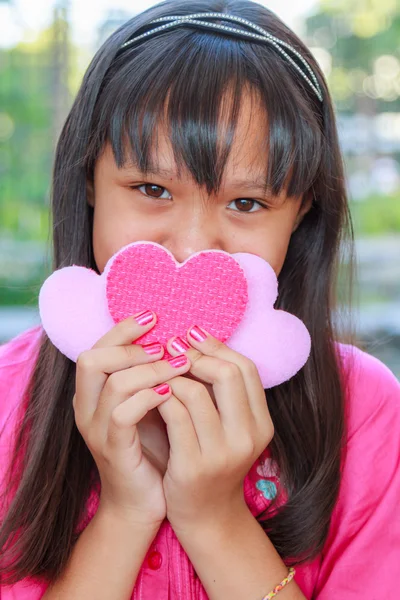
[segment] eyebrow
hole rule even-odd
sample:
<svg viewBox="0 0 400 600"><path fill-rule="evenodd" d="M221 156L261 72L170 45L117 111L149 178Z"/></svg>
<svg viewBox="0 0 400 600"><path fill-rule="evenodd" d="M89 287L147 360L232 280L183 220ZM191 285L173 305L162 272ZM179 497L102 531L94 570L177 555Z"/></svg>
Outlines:
<svg viewBox="0 0 400 600"><path fill-rule="evenodd" d="M244 189L250 189L260 191L264 193L268 192L268 188L265 184L265 179L263 176L259 176L252 179L248 178L244 179L240 179L234 180L230 182L231 186L240 187ZM157 168L147 170L147 175L162 176L160 177L168 178L172 177L178 180L177 174L174 172L167 169ZM135 165L129 165L124 168L128 174L131 169L143 174Z"/></svg>

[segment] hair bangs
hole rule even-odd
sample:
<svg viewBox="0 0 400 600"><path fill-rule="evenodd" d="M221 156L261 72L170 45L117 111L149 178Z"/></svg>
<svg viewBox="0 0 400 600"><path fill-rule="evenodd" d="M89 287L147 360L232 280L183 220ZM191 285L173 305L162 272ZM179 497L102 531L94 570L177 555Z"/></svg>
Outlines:
<svg viewBox="0 0 400 600"><path fill-rule="evenodd" d="M321 152L321 137L320 128L315 115L288 73L288 68L267 44L261 45L246 41L229 39L222 35L194 30L182 30L165 33L135 48L126 51L119 56L105 79L94 113L93 138L97 140L97 151L90 161L92 167L100 150L107 140L111 143L116 163L120 169L127 164L132 165L145 174L157 169L158 143L160 127L165 131L171 144L179 178L183 170L187 171L200 188L205 186L208 194L217 194L222 182L227 161L230 154L245 90L250 94L252 107L250 117L258 110L265 124L265 140L262 144L262 151L265 156L265 191L277 196L285 191L288 196L299 196L310 188L318 171Z"/></svg>

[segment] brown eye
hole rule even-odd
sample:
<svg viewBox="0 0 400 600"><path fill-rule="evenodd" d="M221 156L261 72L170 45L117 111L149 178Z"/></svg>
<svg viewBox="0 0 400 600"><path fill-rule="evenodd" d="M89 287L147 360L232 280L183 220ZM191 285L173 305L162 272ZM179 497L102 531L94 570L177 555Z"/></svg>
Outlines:
<svg viewBox="0 0 400 600"><path fill-rule="evenodd" d="M239 199L235 201L237 203L237 207L241 210L248 212L254 206L254 202L253 200L245 199Z"/></svg>
<svg viewBox="0 0 400 600"><path fill-rule="evenodd" d="M144 187L145 189L146 194L158 198L162 195L163 191L159 191L166 189L154 184L144 184L144 185L140 187Z"/></svg>
<svg viewBox="0 0 400 600"><path fill-rule="evenodd" d="M248 213L253 212L257 212L261 209L266 207L262 205L258 202L256 200L243 198L238 199L234 200L229 204L235 204L237 209L236 212ZM253 210L254 207L257 210Z"/></svg>
<svg viewBox="0 0 400 600"><path fill-rule="evenodd" d="M129 186L133 190L139 190L145 197L157 199L169 199L165 196L162 196L163 193L167 191L164 187L149 183L139 185L135 186ZM142 192L141 187L143 190Z"/></svg>

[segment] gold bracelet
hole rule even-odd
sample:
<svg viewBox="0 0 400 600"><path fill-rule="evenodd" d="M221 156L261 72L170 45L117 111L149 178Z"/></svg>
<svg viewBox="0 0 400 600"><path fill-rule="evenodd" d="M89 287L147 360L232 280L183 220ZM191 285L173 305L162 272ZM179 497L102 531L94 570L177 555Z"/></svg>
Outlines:
<svg viewBox="0 0 400 600"><path fill-rule="evenodd" d="M268 594L262 599L264 600L269 600L276 596L278 593L280 591L292 580L296 572L294 568L290 566L288 576L282 580L280 584L279 584Z"/></svg>

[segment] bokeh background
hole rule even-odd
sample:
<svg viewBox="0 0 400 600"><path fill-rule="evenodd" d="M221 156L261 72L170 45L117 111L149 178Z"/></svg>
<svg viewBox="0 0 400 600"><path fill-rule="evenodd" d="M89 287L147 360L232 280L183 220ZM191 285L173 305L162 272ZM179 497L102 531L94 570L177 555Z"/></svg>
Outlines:
<svg viewBox="0 0 400 600"><path fill-rule="evenodd" d="M267 0L263 4L278 14L309 46L325 73L335 102L341 146L345 159L347 182L356 235L357 275L355 290L354 319L360 346L384 361L400 378L400 4L398 0ZM49 196L52 162L56 140L85 70L95 51L110 33L126 20L157 2L134 0L0 0L0 344L38 322L37 298L40 285L50 272L51 258L49 240Z"/></svg>

